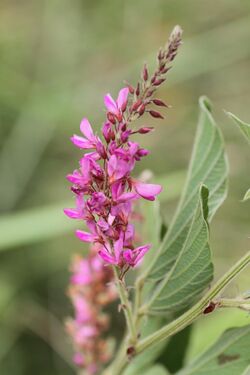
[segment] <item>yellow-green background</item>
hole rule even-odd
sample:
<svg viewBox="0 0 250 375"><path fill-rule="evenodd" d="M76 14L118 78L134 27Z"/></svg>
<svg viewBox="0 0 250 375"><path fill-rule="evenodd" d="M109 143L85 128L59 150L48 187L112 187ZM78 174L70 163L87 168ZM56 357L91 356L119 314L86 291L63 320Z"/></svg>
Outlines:
<svg viewBox="0 0 250 375"><path fill-rule="evenodd" d="M183 171L187 165L192 145L198 113L197 99L205 93L214 103L214 114L224 133L230 162L229 198L214 220L211 230L211 236L217 277L249 248L249 203L241 203L240 199L249 186L250 149L239 132L222 111L229 110L250 123L250 0L135 0L33 0L0 0L0 209L0 375L69 375L74 373L70 365L70 349L62 328L62 321L70 312L70 305L64 294L68 276L67 271L71 253L83 250L83 245L75 239L73 232L74 224L62 215L62 208L74 203L64 176L76 167L79 153L69 141L70 134L77 132L81 118L87 115L97 131L104 118L103 96L107 91L115 95L125 80L135 83L145 60L152 68L158 47L164 44L172 27L178 23L184 28L184 44L166 84L158 95L172 105L164 121L155 121L156 130L152 135L141 137L141 142L152 151L149 157L141 162L137 169L138 173L146 168L152 169L156 176L171 175L166 181L166 196L163 213L169 221L183 180ZM193 330L189 358L212 342L226 325L250 322L246 313L228 311L214 314L199 321ZM226 294L232 296L250 287L247 270ZM150 119L144 119L147 125L155 122ZM115 325L119 330L119 319Z"/></svg>

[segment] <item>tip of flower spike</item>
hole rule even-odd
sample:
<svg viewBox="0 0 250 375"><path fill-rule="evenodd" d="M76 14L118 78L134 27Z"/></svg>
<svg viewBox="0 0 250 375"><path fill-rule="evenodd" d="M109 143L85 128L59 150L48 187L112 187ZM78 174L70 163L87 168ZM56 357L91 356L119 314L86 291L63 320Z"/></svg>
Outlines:
<svg viewBox="0 0 250 375"><path fill-rule="evenodd" d="M179 36L179 37L183 34L183 30L180 25L175 25L171 33L170 37L174 37Z"/></svg>

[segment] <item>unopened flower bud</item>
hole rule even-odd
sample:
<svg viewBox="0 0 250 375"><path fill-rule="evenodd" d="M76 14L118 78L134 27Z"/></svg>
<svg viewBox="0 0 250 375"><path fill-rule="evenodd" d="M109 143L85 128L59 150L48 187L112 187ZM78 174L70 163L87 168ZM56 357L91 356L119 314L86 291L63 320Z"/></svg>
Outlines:
<svg viewBox="0 0 250 375"><path fill-rule="evenodd" d="M134 94L135 90L136 89L132 88L134 87L128 84L127 86L129 90L130 94Z"/></svg>
<svg viewBox="0 0 250 375"><path fill-rule="evenodd" d="M104 146L101 142L97 142L96 147L96 149L99 155L104 159L108 158L107 157L107 154Z"/></svg>
<svg viewBox="0 0 250 375"><path fill-rule="evenodd" d="M158 86L162 84L165 80L165 78L160 78L162 79L155 80L153 83L154 86Z"/></svg>
<svg viewBox="0 0 250 375"><path fill-rule="evenodd" d="M155 118L159 118L164 119L164 118L159 112L152 110L149 111L149 112L151 116Z"/></svg>
<svg viewBox="0 0 250 375"><path fill-rule="evenodd" d="M153 90L149 90L146 95L147 98L151 97L153 94L155 90L156 89L151 89Z"/></svg>
<svg viewBox="0 0 250 375"><path fill-rule="evenodd" d="M167 107L169 106L162 101L163 100L157 99L153 99L152 101L155 105L160 106Z"/></svg>
<svg viewBox="0 0 250 375"><path fill-rule="evenodd" d="M139 96L140 94L140 83L138 82L136 89L136 95Z"/></svg>
<svg viewBox="0 0 250 375"><path fill-rule="evenodd" d="M143 103L139 108L138 112L141 117L144 113L145 111L145 106Z"/></svg>
<svg viewBox="0 0 250 375"><path fill-rule="evenodd" d="M112 113L108 112L107 115L108 120L113 124L116 124L116 119L114 115Z"/></svg>
<svg viewBox="0 0 250 375"><path fill-rule="evenodd" d="M111 124L108 122L104 124L102 129L102 133L107 143L111 142L110 141L115 139L115 134Z"/></svg>
<svg viewBox="0 0 250 375"><path fill-rule="evenodd" d="M142 104L142 100L140 99L139 99L133 104L132 109L132 111L136 111L141 105Z"/></svg>
<svg viewBox="0 0 250 375"><path fill-rule="evenodd" d="M145 81L149 80L148 79L148 70L146 65L145 63L142 74L144 82Z"/></svg>
<svg viewBox="0 0 250 375"><path fill-rule="evenodd" d="M146 134L154 130L154 127L143 127L139 129L138 132L140 134Z"/></svg>
<svg viewBox="0 0 250 375"><path fill-rule="evenodd" d="M121 133L121 140L123 143L127 142L127 139L128 141L130 134L131 136L132 131L131 130L127 130Z"/></svg>

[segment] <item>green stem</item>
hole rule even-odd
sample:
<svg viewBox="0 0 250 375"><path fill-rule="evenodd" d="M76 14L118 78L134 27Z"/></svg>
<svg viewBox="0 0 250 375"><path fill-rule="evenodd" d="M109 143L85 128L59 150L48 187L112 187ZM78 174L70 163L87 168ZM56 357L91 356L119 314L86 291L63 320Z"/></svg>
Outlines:
<svg viewBox="0 0 250 375"><path fill-rule="evenodd" d="M117 288L121 302L125 317L127 326L129 333L129 345L135 345L137 341L137 333L134 322L132 308L130 300L129 302L128 293L126 287L123 281L119 279L118 271L116 267L113 267L114 274L117 287Z"/></svg>
<svg viewBox="0 0 250 375"><path fill-rule="evenodd" d="M214 299L235 277L238 274L249 264L250 260L250 251L245 256L240 259L226 274L221 277L204 297L195 305L189 310L177 319L167 325L159 330L140 341L136 347L136 353L139 354L140 353L152 345L169 337L175 334L189 325L201 315L203 314L204 310ZM142 312L147 313L146 310Z"/></svg>
<svg viewBox="0 0 250 375"><path fill-rule="evenodd" d="M174 335L189 325L200 316L204 314L204 311L208 305L212 302L216 302L215 299L228 284L250 263L250 251L245 256L240 259L226 274L222 276L206 294L200 301L189 310L185 313L175 320L154 333L145 338L138 342L135 346L136 354L138 354L142 352L151 346L161 341L166 339L170 336ZM110 369L112 369L111 372L104 372L104 375L121 375L123 371L126 367L128 363L128 361L124 348L123 353L121 350L119 357L115 360L116 366L115 368L111 365ZM228 300L222 299L217 302L222 301L229 306ZM144 311L140 311L141 314L147 314L147 310L142 310ZM235 303L234 303L229 307L235 307Z"/></svg>
<svg viewBox="0 0 250 375"><path fill-rule="evenodd" d="M127 346L127 342L126 337L125 337L122 342L119 349L118 350L112 363L106 368L102 374L103 375L113 375L120 374L122 371L127 362L126 351Z"/></svg>
<svg viewBox="0 0 250 375"><path fill-rule="evenodd" d="M239 298L232 299L230 298L221 298L216 301L215 300L215 304L217 302L218 303L218 307L223 308L238 308L246 311L250 311L250 301L249 299Z"/></svg>

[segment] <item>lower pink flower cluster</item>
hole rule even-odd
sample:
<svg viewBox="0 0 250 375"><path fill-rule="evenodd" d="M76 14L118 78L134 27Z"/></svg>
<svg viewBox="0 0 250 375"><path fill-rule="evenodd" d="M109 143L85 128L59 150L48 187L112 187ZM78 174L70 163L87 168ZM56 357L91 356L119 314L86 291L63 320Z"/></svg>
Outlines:
<svg viewBox="0 0 250 375"><path fill-rule="evenodd" d="M94 246L87 257L75 256L71 268L72 274L68 293L74 308L74 319L68 319L66 323L66 329L72 340L74 347L74 362L79 368L83 368L88 375L92 375L97 373L102 365L108 362L112 353L108 346L108 340L101 337L102 333L108 329L109 323L109 319L107 314L103 312L103 307L110 303L118 297L115 288L114 283L110 283L113 279L113 272L109 267L105 267L102 260L98 255Z"/></svg>

